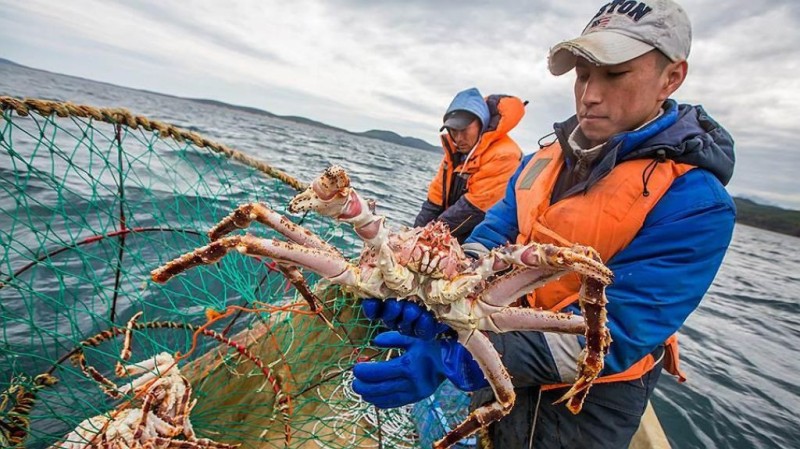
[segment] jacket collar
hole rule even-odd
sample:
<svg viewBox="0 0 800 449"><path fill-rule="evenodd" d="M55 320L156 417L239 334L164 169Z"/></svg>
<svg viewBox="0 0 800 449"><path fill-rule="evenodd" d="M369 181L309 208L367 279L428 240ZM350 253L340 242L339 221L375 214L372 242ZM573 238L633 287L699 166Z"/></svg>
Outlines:
<svg viewBox="0 0 800 449"><path fill-rule="evenodd" d="M603 146L601 156L596 160L596 165L601 165L602 161L611 162L609 170L617 163L627 160L627 156L642 143L655 136L671 126L678 120L678 106L674 100L667 100L664 105L664 113L659 117L643 127L634 131L625 132L612 136ZM565 122L554 124L554 130L562 149L568 168L573 165L576 157L574 149L570 146L568 137L578 126L577 116L573 116Z"/></svg>
<svg viewBox="0 0 800 449"><path fill-rule="evenodd" d="M670 159L709 170L725 185L731 179L735 159L733 148L733 140L729 133L710 117L701 106L679 105L673 100L669 99L664 103L664 112L660 117L638 130L620 133L614 136L603 145L602 154L595 161L587 180L569 189L570 194L587 189L606 175L618 164L627 160L653 158L661 151ZM575 154L568 142L568 136L578 125L577 117L573 116L564 122L554 124L554 132L561 146L567 169L571 169L575 162Z"/></svg>

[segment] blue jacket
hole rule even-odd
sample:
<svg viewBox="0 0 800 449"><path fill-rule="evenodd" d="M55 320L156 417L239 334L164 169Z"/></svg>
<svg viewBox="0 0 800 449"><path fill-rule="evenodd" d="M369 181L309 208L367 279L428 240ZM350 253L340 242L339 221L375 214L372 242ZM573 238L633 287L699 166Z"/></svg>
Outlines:
<svg viewBox="0 0 800 449"><path fill-rule="evenodd" d="M618 163L632 159L653 158L657 151L664 150L668 158L699 167L678 178L649 214L642 228L631 243L606 263L615 274L614 283L607 288L609 328L613 339L606 361L605 374L621 372L655 349L680 328L691 312L696 309L715 276L732 237L735 215L734 203L724 187L732 176L734 162L733 141L730 135L698 106L680 105L669 99L661 117L639 130L614 136L607 142L586 181L569 189L565 195L578 194L590 188ZM515 355L503 357L517 387L574 381L564 374L563 364L574 363L584 338L549 334L512 332L489 336L502 353ZM523 168L533 156L526 157L508 184L505 198L488 211L484 220L466 240L465 249L481 251L515 241L518 233L516 200L514 187ZM566 138L578 123L575 117L554 127L565 156L567 170L574 159ZM576 304L569 309L580 314Z"/></svg>

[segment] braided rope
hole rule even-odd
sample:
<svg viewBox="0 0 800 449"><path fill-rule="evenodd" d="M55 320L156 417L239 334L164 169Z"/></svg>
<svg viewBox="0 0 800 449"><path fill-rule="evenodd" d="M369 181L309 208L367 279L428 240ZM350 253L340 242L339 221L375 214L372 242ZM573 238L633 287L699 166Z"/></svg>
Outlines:
<svg viewBox="0 0 800 449"><path fill-rule="evenodd" d="M279 180L298 191L306 190L307 185L284 172L271 166L266 163L227 146L210 140L195 132L186 130L164 122L149 119L143 116L135 115L123 108L101 108L85 105L78 105L73 103L29 98L22 99L6 96L0 96L0 109L15 111L20 117L28 116L31 110L45 116L55 114L60 117L67 117L72 116L84 118L91 118L108 123L125 125L133 129L143 128L148 131L158 131L162 137L170 137L179 142L190 141L198 147L207 148L260 171L268 176Z"/></svg>

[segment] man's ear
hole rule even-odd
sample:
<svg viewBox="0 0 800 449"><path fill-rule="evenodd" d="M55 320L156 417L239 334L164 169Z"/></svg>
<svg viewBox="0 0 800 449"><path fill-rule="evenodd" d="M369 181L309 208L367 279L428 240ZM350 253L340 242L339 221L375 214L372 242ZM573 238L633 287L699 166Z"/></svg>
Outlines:
<svg viewBox="0 0 800 449"><path fill-rule="evenodd" d="M662 73L664 83L661 94L659 97L660 102L668 98L683 84L688 72L688 62L684 60L685 61L680 61L671 63L666 67Z"/></svg>

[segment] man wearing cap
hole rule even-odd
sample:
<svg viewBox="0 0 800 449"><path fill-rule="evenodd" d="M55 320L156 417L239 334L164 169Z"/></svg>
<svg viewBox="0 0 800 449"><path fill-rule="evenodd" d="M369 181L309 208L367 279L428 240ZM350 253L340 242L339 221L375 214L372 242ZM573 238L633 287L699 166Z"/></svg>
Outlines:
<svg viewBox="0 0 800 449"><path fill-rule="evenodd" d="M672 0L626 1L614 0L601 7L578 38L563 42L550 49L549 70L556 76L575 70L574 88L576 115L554 126L556 140L525 159L509 182L504 198L492 208L466 241L465 250L481 253L510 241L522 244L533 241L568 246L575 243L594 247L615 274L614 283L607 288L608 327L613 338L602 374L590 389L581 412L573 416L563 404L553 404L576 378L576 362L584 344L583 337L541 332L488 333L516 387L517 401L510 414L489 428L489 436L495 448L627 448L663 368L685 381L679 369L675 334L699 304L715 276L729 244L734 226L735 207L724 187L732 176L734 163L733 138L699 106L680 104L670 98L686 78L691 37L690 22L684 10ZM375 340L379 345L407 349L399 359L356 365L354 387L365 399L382 407L394 407L426 395L446 377L464 390L477 390L473 397L474 406L493 398L472 357L450 338L429 338L443 329L414 303L404 301L399 312L372 311L406 335L383 333ZM571 274L535 290L524 299L527 306L581 313L575 302L580 280ZM381 369L389 363L407 368Z"/></svg>
<svg viewBox="0 0 800 449"><path fill-rule="evenodd" d="M518 124L524 114L524 104L519 98L505 95L491 95L485 100L476 87L457 93L444 115L441 138L444 154L437 173L429 185L428 197L415 220L414 227L423 226L434 220L441 220L448 225L454 235L461 243L484 217L486 210L503 197L506 183L519 165L522 155L520 148L507 134Z"/></svg>

